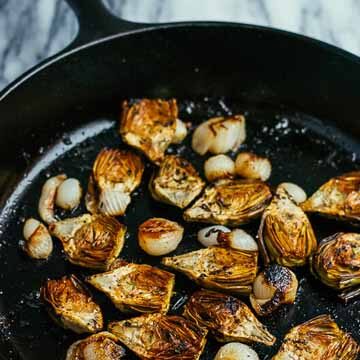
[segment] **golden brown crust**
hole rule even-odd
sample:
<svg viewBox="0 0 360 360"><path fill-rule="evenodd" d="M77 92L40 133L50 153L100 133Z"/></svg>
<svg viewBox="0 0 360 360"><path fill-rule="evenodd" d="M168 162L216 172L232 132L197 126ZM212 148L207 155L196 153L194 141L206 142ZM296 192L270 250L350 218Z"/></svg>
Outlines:
<svg viewBox="0 0 360 360"><path fill-rule="evenodd" d="M166 313L169 309L172 292L175 280L175 276L169 272L144 264L138 264L121 262L117 262L116 268L104 273L92 275L86 280L97 289L104 292L112 301L117 308L122 311L153 312L157 312Z"/></svg>
<svg viewBox="0 0 360 360"><path fill-rule="evenodd" d="M190 162L178 156L172 155L166 155L158 170L153 176L149 185L149 189L153 198L159 201L182 208L184 208L190 204L200 193L205 185L204 181L202 180L197 172Z"/></svg>
<svg viewBox="0 0 360 360"><path fill-rule="evenodd" d="M120 341L133 351L142 359L155 360L197 360L203 351L206 341L206 335L207 331L186 319L180 316L173 316L158 314L148 314L142 316L109 324L109 331L113 333Z"/></svg>
<svg viewBox="0 0 360 360"><path fill-rule="evenodd" d="M339 290L353 287L360 284L360 234L354 233L338 233L321 241L317 250L311 258L311 270L313 274L328 286Z"/></svg>
<svg viewBox="0 0 360 360"><path fill-rule="evenodd" d="M268 264L270 258L274 260L279 264L290 267L304 265L307 261L308 257L316 250L317 243L313 229L309 220L306 215L302 210L290 197L284 188L279 188L271 203L266 209L263 214L258 234L261 247L265 260Z"/></svg>
<svg viewBox="0 0 360 360"><path fill-rule="evenodd" d="M125 355L125 351L120 345L116 344L118 340L114 335L108 332L104 331L93 335L92 335L82 340L77 341L70 346L67 353L66 360L89 360L90 358L93 360L117 360L121 358Z"/></svg>
<svg viewBox="0 0 360 360"><path fill-rule="evenodd" d="M175 250L183 238L184 228L177 223L164 218L150 218L141 224L138 229L138 238L139 246L148 254L154 256L161 256L169 253Z"/></svg>
<svg viewBox="0 0 360 360"><path fill-rule="evenodd" d="M42 299L49 306L49 313L55 321L56 321L62 326L70 329L78 333L89 332L94 333L102 329L103 325L103 319L100 307L94 302L91 296L80 280L73 275L69 275L57 280L49 280L42 286L40 291Z"/></svg>
<svg viewBox="0 0 360 360"><path fill-rule="evenodd" d="M301 204L302 209L307 212L315 212L323 215L353 222L356 224L360 224L360 171L354 171L331 179L320 187L311 197Z"/></svg>
<svg viewBox="0 0 360 360"><path fill-rule="evenodd" d="M105 270L118 256L123 248L126 231L126 227L122 224L112 217L101 215L84 215L77 218L72 218L60 221L51 225L50 228L51 233L60 239L70 262L77 265L95 269L101 269ZM65 232L72 226L72 231L68 233Z"/></svg>
<svg viewBox="0 0 360 360"><path fill-rule="evenodd" d="M350 335L343 332L331 318L329 315L321 315L291 329L285 337L284 341L278 353L273 358L273 360L286 360L290 359L299 360L311 360L315 359L322 360L356 360L359 353L360 355L360 347Z"/></svg>
<svg viewBox="0 0 360 360"><path fill-rule="evenodd" d="M276 264L272 264L267 266L262 273L258 274L257 279L261 278L263 282L262 286L266 286L273 291L273 295L266 299L258 299L256 296L254 290L250 295L250 302L256 313L260 316L265 316L270 314L276 310L280 306L284 304L290 304L294 303L296 296L298 286L298 282L295 274L288 268ZM255 285L254 283L253 290Z"/></svg>
<svg viewBox="0 0 360 360"><path fill-rule="evenodd" d="M138 233L138 237L145 237L148 239L150 238L156 240L167 234L172 232L176 232L182 229L177 223L163 218L150 218L144 222L139 226Z"/></svg>
<svg viewBox="0 0 360 360"><path fill-rule="evenodd" d="M132 192L140 183L144 167L144 165L140 157L136 154L128 150L110 149L105 148L101 150L96 159L93 166L93 176L95 181L100 189L104 189L107 185L112 183L116 184L121 183L125 191Z"/></svg>
<svg viewBox="0 0 360 360"><path fill-rule="evenodd" d="M183 273L200 285L212 289L217 289L229 292L241 294L249 294L252 289L252 285L256 276L257 270L257 265L258 251L242 251L229 248L215 247L211 247L176 256L162 258L162 263L167 266Z"/></svg>
<svg viewBox="0 0 360 360"><path fill-rule="evenodd" d="M264 210L272 196L270 189L265 183L255 180L221 180L207 187L201 197L188 209L184 213L184 220L189 221L204 222L225 225L236 226L248 222L254 218L258 217Z"/></svg>
<svg viewBox="0 0 360 360"><path fill-rule="evenodd" d="M273 345L276 339L267 331L266 327L259 322L248 307L248 306L233 296L207 290L198 290L190 298L184 309L184 316L198 325L198 326L207 328L215 337L218 341L225 342L234 341L247 342L258 342L269 346Z"/></svg>
<svg viewBox="0 0 360 360"><path fill-rule="evenodd" d="M102 213L106 215L123 215L130 201L130 194L140 183L144 169L144 165L140 156L128 150L110 149L104 148L98 154L93 166L92 173L89 178L88 191L85 198L87 210L92 213Z"/></svg>
<svg viewBox="0 0 360 360"><path fill-rule="evenodd" d="M120 133L124 142L140 150L153 162L159 164L163 158L165 151L171 143L175 135L176 125L176 120L178 117L178 108L175 98L168 101L160 99L143 99L131 105L125 100L122 105L122 113L120 123Z"/></svg>

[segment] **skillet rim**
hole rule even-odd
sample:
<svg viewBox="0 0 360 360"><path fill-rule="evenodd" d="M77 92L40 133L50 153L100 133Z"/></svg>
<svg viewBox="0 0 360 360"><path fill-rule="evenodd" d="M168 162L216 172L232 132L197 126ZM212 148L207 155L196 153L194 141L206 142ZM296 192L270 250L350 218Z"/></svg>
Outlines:
<svg viewBox="0 0 360 360"><path fill-rule="evenodd" d="M305 43L313 45L318 49L328 52L329 56L338 57L345 61L358 65L360 70L360 56L354 54L337 46L328 43L324 41L313 38L309 36L281 29L258 25L243 23L215 21L189 21L187 22L175 22L159 24L139 23L131 23L135 26L139 26L141 29L133 29L126 31L121 31L112 35L105 36L78 46L73 47L73 44L76 42L79 32L75 35L75 39L64 49L57 53L41 61L26 71L21 75L7 85L0 93L0 103L13 93L20 86L24 83L31 80L39 73L50 66L54 65L61 60L94 46L127 36L140 33L145 33L153 31L164 31L175 28L216 28L225 27L229 28L234 27L241 29L252 30L265 33L269 33L296 41L300 44Z"/></svg>

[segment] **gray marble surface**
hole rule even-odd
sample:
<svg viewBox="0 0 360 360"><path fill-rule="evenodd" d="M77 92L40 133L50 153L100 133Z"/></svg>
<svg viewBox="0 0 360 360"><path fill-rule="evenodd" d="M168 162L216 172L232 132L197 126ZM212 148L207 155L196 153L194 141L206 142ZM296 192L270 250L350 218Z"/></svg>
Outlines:
<svg viewBox="0 0 360 360"><path fill-rule="evenodd" d="M147 22L161 22L191 20L215 20L232 21L264 25L287 30L307 35L338 46L356 54L360 56L360 0L355 0L104 0L108 9L116 15L132 21ZM0 0L0 90L25 71L47 57L56 53L72 41L76 35L78 27L74 14L64 0Z"/></svg>

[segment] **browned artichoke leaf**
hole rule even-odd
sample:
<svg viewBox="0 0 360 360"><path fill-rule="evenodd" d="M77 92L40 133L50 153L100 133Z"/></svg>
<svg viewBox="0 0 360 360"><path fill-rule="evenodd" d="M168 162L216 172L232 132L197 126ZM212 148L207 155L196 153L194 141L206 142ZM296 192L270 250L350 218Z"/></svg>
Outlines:
<svg viewBox="0 0 360 360"><path fill-rule="evenodd" d="M360 347L350 335L342 331L332 319L329 315L321 315L291 329L285 337L284 341L278 353L273 358L273 360L287 360L291 359L312 360L356 360L359 353L360 355Z"/></svg>
<svg viewBox="0 0 360 360"><path fill-rule="evenodd" d="M87 281L96 288L106 294L112 301L117 308L122 311L155 312L166 313L168 310L174 284L175 276L169 272L144 264L117 262L117 267L105 273L93 275L87 278Z"/></svg>
<svg viewBox="0 0 360 360"><path fill-rule="evenodd" d="M360 219L360 171L355 171L331 179L320 187L314 194L303 203L301 205L304 211L309 212L315 212L326 216L338 218L342 220L347 220L359 225Z"/></svg>
<svg viewBox="0 0 360 360"><path fill-rule="evenodd" d="M172 205L182 208L184 208L189 205L192 200L200 194L205 184L193 166L187 160L177 156L171 155L167 155L162 162L156 174L154 174L149 184L149 189L154 199Z"/></svg>
<svg viewBox="0 0 360 360"><path fill-rule="evenodd" d="M117 360L121 358L125 355L125 350L121 346L117 344L118 340L114 335L108 332L105 331L92 335L84 339L77 341L70 346L67 352L66 360Z"/></svg>
<svg viewBox="0 0 360 360"><path fill-rule="evenodd" d="M191 279L202 286L212 289L217 289L234 293L245 294L250 294L257 271L257 267L258 251L244 251L220 247L209 247L177 256L163 258L162 263L167 266L183 273Z"/></svg>
<svg viewBox="0 0 360 360"><path fill-rule="evenodd" d="M142 359L155 360L197 360L203 351L206 341L206 335L207 331L186 319L180 316L172 316L160 314L147 314L132 319L115 322L109 324L109 331L113 333L121 342L134 352Z"/></svg>
<svg viewBox="0 0 360 360"><path fill-rule="evenodd" d="M309 220L303 211L291 198L284 188L279 188L271 202L262 215L262 219L258 234L260 242L260 247L267 263L272 259L281 265L292 267L304 265L307 261L308 257L316 250L317 243L313 229Z"/></svg>
<svg viewBox="0 0 360 360"><path fill-rule="evenodd" d="M338 233L325 239L320 243L318 248L311 258L311 269L314 275L319 278L322 282L328 286L339 290L353 287L360 284L360 234L354 233Z"/></svg>
<svg viewBox="0 0 360 360"><path fill-rule="evenodd" d="M69 275L57 280L49 280L40 288L41 296L48 308L50 316L58 323L65 328L70 329L77 333L83 333L85 332L94 333L102 329L103 325L103 319L100 307L96 304L87 290L81 282L73 275Z"/></svg>
<svg viewBox="0 0 360 360"><path fill-rule="evenodd" d="M207 290L199 290L192 295L185 307L183 315L190 320L197 324L198 326L207 328L215 337L220 342L238 341L247 343L252 342L258 342L270 346L274 344L276 338L269 333L265 326L258 321L247 305L233 296Z"/></svg>
<svg viewBox="0 0 360 360"><path fill-rule="evenodd" d="M49 228L51 234L59 238L63 244L64 250L71 263L85 267L96 269L106 270L111 263L117 258L123 248L126 231L126 227L114 218L109 216L99 215L92 215L86 214L79 217L67 219L51 224Z"/></svg>
<svg viewBox="0 0 360 360"><path fill-rule="evenodd" d="M93 165L92 173L89 178L88 191L85 199L87 210L92 213L100 213L113 216L124 214L131 200L130 194L140 183L144 169L144 165L140 156L128 150L110 149L103 148L99 153Z"/></svg>
<svg viewBox="0 0 360 360"><path fill-rule="evenodd" d="M153 162L159 164L163 158L165 151L171 143L175 135L176 125L176 120L178 117L178 108L175 98L168 101L159 99L143 99L131 105L126 101L122 105L122 113L120 123L120 133L124 142L140 150Z"/></svg>
<svg viewBox="0 0 360 360"><path fill-rule="evenodd" d="M254 218L258 217L263 211L267 205L272 195L268 186L262 182L254 180L227 180L221 180L207 187L201 197L188 209L184 213L184 220L189 221L204 222L218 224L234 226L248 222Z"/></svg>

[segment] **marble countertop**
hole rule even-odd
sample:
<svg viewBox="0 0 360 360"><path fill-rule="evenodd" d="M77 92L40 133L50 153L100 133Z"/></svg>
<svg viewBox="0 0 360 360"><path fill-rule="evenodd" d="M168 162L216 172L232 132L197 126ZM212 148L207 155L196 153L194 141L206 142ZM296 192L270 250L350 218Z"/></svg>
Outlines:
<svg viewBox="0 0 360 360"><path fill-rule="evenodd" d="M108 9L116 15L129 20L141 22L162 22L192 20L214 20L231 21L263 25L287 30L307 35L335 45L360 56L360 0L292 0L288 1L280 0L104 0ZM64 0L0 0L0 89L2 89L22 73L42 60L62 49L75 38L78 28L76 17Z"/></svg>

